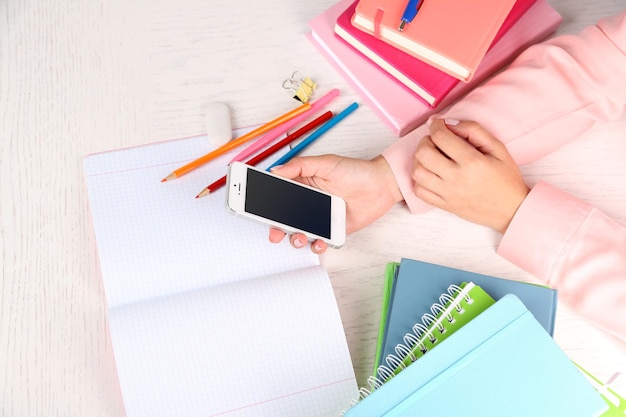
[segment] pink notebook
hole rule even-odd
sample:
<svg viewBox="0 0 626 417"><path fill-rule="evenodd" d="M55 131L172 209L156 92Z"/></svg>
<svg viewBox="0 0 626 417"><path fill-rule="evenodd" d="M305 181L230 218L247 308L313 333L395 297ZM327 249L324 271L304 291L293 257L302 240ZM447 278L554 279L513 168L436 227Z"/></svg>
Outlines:
<svg viewBox="0 0 626 417"><path fill-rule="evenodd" d="M422 0L422 4L415 18L400 31L399 26L408 0L359 0L352 21L355 26L463 81L469 82L514 4L516 0Z"/></svg>
<svg viewBox="0 0 626 417"><path fill-rule="evenodd" d="M549 4L546 0L538 0L530 8L488 52L469 83L458 83L435 109L431 107L401 85L396 80L336 36L333 30L338 18L355 0L342 0L309 21L310 33L306 35L334 67L360 95L365 103L370 106L397 136L403 136L421 124L436 111L443 108L462 96L512 60L525 48L544 39L558 28L562 17Z"/></svg>
<svg viewBox="0 0 626 417"><path fill-rule="evenodd" d="M406 87L433 107L438 105L441 101L460 80L396 48L353 26L351 20L356 8L357 0L340 15L336 22L335 33L341 38L361 53L374 62ZM519 19L536 0L518 0L513 7L497 34L492 45L498 41Z"/></svg>

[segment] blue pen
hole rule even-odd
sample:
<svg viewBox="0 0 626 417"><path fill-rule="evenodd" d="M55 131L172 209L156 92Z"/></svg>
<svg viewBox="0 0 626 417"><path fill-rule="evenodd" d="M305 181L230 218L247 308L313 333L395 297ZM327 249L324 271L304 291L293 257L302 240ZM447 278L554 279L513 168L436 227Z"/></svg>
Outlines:
<svg viewBox="0 0 626 417"><path fill-rule="evenodd" d="M284 164L293 158L305 148L321 136L355 110L356 110L359 104L355 102L330 119L301 142L272 164L265 170L268 171L275 166Z"/></svg>
<svg viewBox="0 0 626 417"><path fill-rule="evenodd" d="M401 32L406 24L412 22L415 17L416 16L421 5L423 0L409 0L404 11L398 30Z"/></svg>

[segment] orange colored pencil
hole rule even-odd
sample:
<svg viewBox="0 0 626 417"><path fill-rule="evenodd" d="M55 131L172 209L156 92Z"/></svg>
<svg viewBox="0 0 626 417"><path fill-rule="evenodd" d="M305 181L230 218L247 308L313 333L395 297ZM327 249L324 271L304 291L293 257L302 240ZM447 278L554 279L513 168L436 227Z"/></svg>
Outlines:
<svg viewBox="0 0 626 417"><path fill-rule="evenodd" d="M265 159L283 148L287 145L316 127L330 119L333 115L332 111L328 111L318 117L287 136L283 139L245 162L248 165L254 166ZM227 177L222 177L203 189L195 198L198 198L213 192L225 185Z"/></svg>
<svg viewBox="0 0 626 417"><path fill-rule="evenodd" d="M209 161L248 141L268 132L268 131L310 109L311 103L305 103L298 107L271 121L239 137L187 164L175 170L163 179L161 182L172 180L177 178L203 165Z"/></svg>

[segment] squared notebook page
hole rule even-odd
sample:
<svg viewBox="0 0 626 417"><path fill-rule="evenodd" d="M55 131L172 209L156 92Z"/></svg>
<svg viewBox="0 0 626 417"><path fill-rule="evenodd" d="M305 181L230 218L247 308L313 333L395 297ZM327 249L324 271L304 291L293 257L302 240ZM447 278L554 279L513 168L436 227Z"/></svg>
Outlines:
<svg viewBox="0 0 626 417"><path fill-rule="evenodd" d="M272 276L231 283L177 295L117 307L109 310L109 320L119 378L128 417L143 416L157 417L176 416L195 417L294 416L337 417L358 391L330 281L321 265Z"/></svg>
<svg viewBox="0 0 626 417"><path fill-rule="evenodd" d="M212 149L205 135L90 155L84 160L84 170L108 307L193 289L282 272L319 264L319 258L310 251L293 250L288 244L274 245L268 243L268 227L234 217L226 211L225 187L199 199L194 198L203 188L226 173L228 162L235 154L228 153L175 180L162 183L161 179L177 168L207 153Z"/></svg>
<svg viewBox="0 0 626 417"><path fill-rule="evenodd" d="M292 249L287 241L275 246L267 241L268 227L233 217L226 212L224 188L203 198L195 199L199 190L226 173L226 165L235 152L229 153L174 181L161 183L161 179L178 167L211 150L206 135L91 155L85 159L84 169L107 303L112 343L121 387L128 416L208 416L217 414L213 405L215 399L230 398L218 414L232 416L251 415L262 405L291 411L289 398L300 405L299 415L312 416L335 415L338 402L344 407L356 386L346 341L329 278L312 252ZM270 377L277 387L288 388L298 387L300 391L251 391L257 395L249 398L240 393L242 387L263 384ZM225 364L224 349L242 358L254 358L253 366L247 361L234 362L231 375L219 367ZM248 320L258 323L265 336L230 331ZM299 346L303 339L311 341L309 349L322 349L324 355L303 360ZM316 400L320 392L333 400L328 405L334 413L326 413L327 407ZM274 356L280 356L288 368L275 368ZM320 336L314 325L323 326L324 334L315 339L307 339L309 334ZM289 321L293 317L302 318L297 332ZM313 312L302 302L303 298L315 304L318 309ZM164 404L176 404L188 412L181 413ZM314 284L298 286L304 279L312 279ZM301 363L296 374L291 368L294 362ZM263 278L282 275L281 279ZM289 347L288 355L280 350Z"/></svg>

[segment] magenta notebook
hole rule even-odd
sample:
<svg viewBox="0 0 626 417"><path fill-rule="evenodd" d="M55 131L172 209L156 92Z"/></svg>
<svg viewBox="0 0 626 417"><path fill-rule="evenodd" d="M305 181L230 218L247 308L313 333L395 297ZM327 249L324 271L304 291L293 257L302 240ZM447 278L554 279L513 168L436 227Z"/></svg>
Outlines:
<svg viewBox="0 0 626 417"><path fill-rule="evenodd" d="M460 98L495 72L510 62L525 48L544 39L556 30L561 21L561 17L546 0L537 0L529 9L486 54L476 73L470 82L457 84L446 96L437 107L431 107L426 103L400 84L391 76L336 36L334 30L338 18L355 0L342 0L309 21L310 32L307 36L332 65L360 95L364 101L397 136L403 136L421 124L431 115Z"/></svg>
<svg viewBox="0 0 626 417"><path fill-rule="evenodd" d="M351 5L338 17L334 31L341 38L366 57L375 63L432 107L436 107L460 80L424 62L353 26L351 22L358 0ZM517 0L494 39L494 45L511 28L532 5L537 0Z"/></svg>

